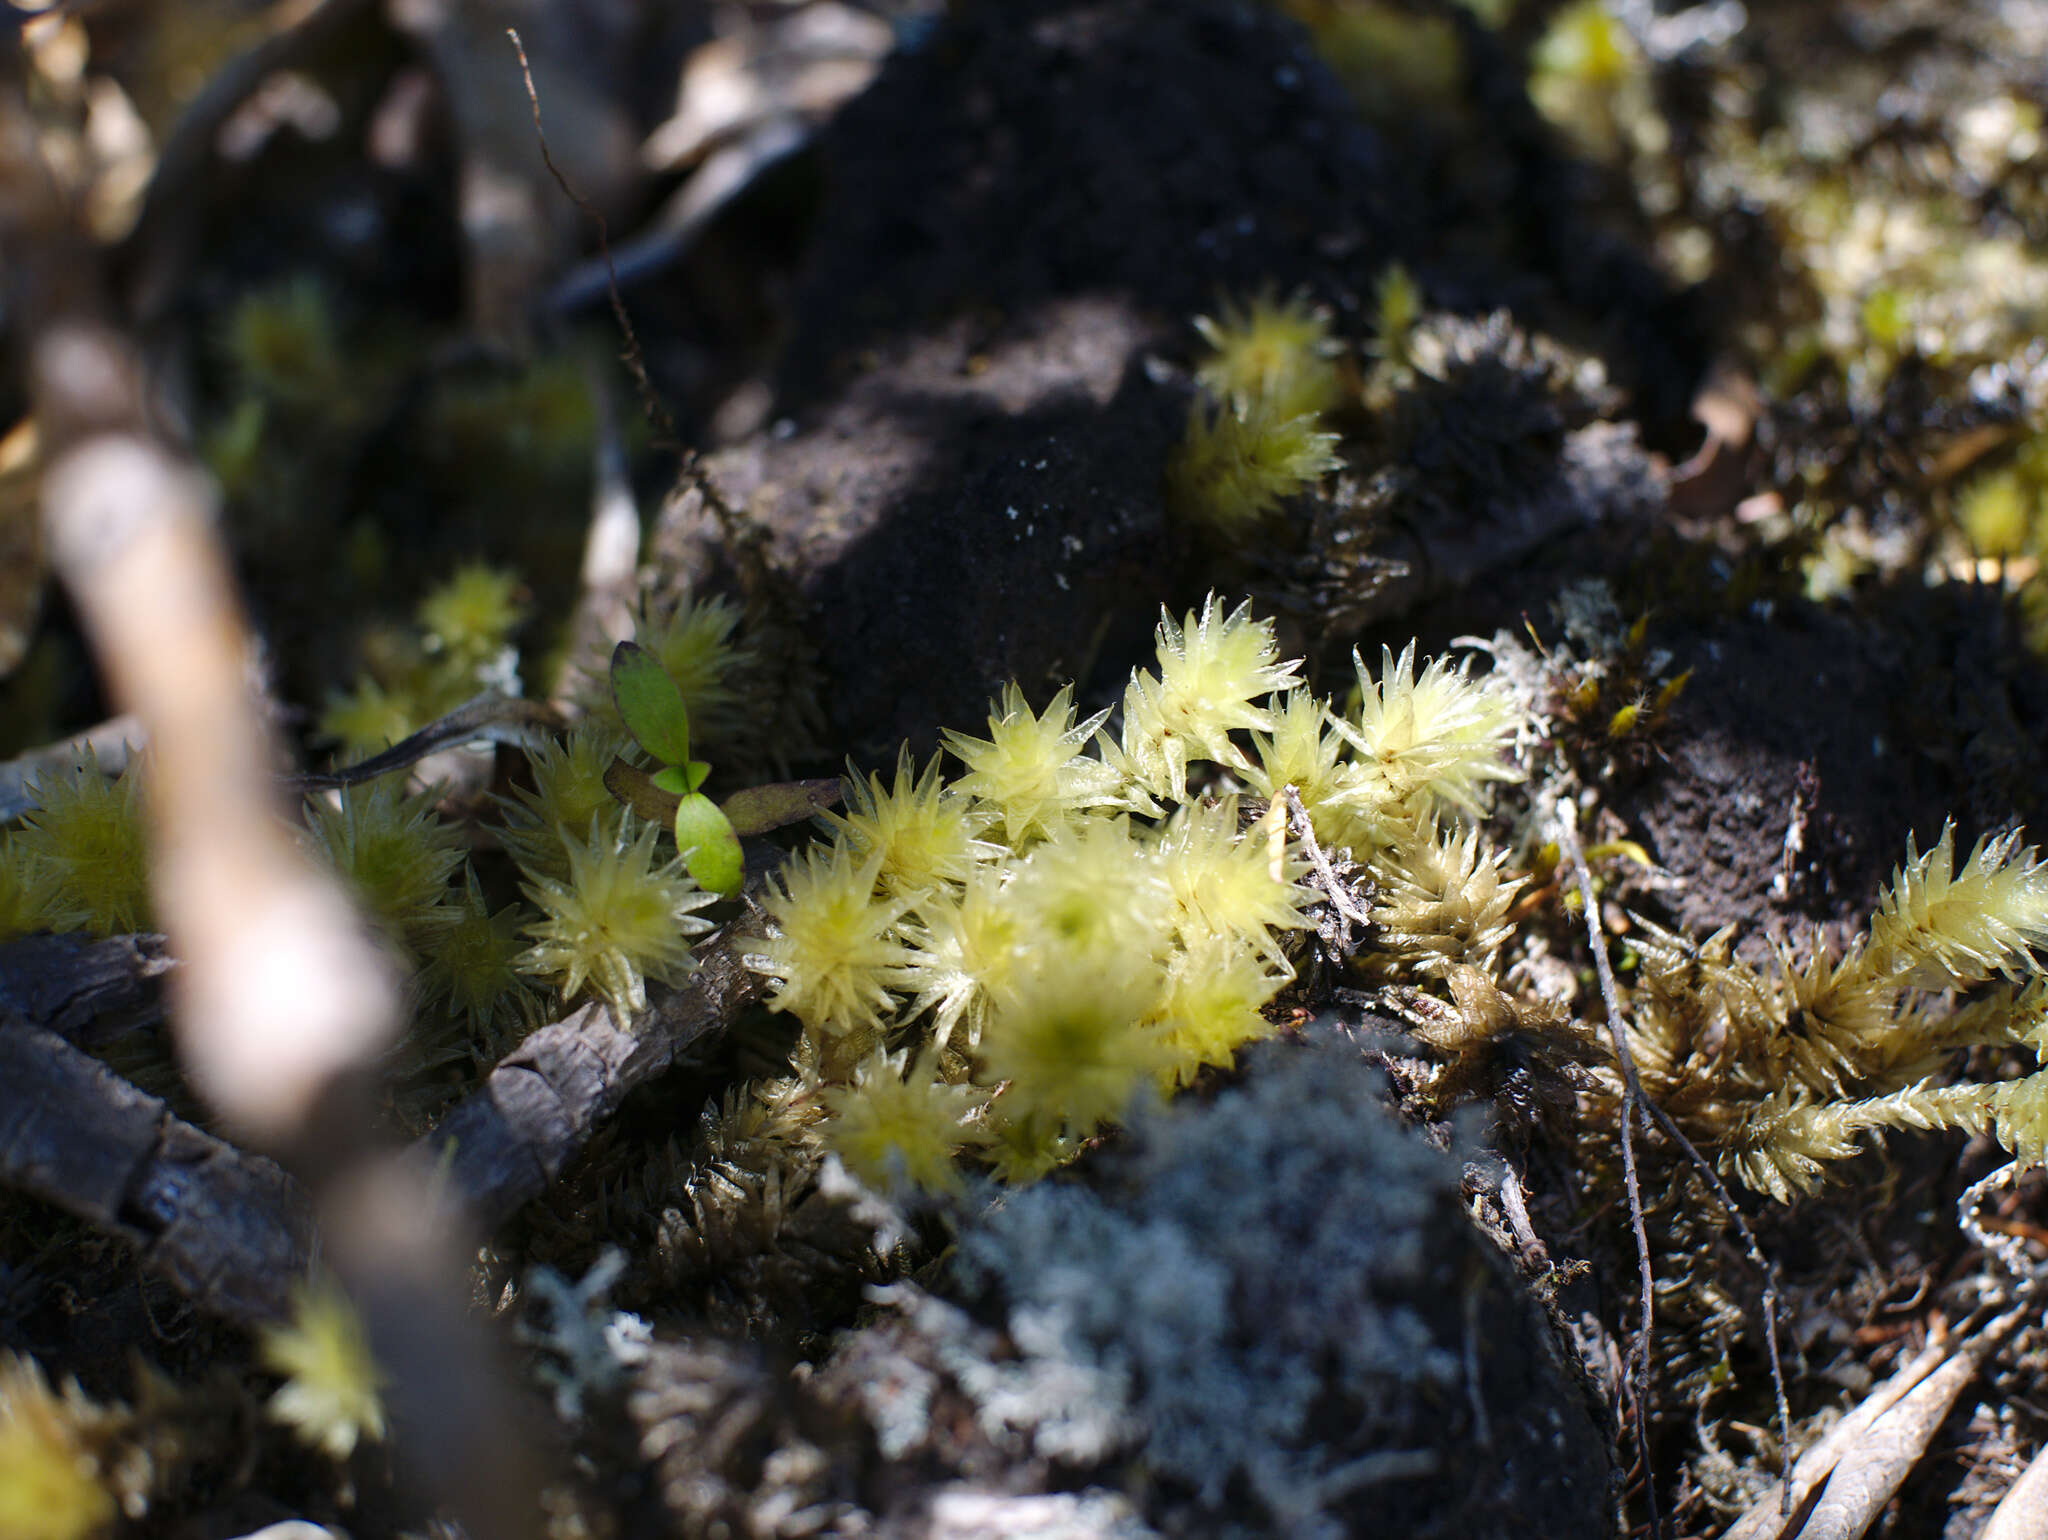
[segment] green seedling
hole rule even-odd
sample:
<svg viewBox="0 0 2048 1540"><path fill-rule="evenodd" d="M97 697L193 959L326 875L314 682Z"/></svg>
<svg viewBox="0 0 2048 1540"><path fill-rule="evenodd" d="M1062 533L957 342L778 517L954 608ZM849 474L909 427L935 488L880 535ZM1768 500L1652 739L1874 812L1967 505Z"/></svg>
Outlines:
<svg viewBox="0 0 2048 1540"><path fill-rule="evenodd" d="M700 789L712 767L689 757L688 708L679 687L649 651L628 641L614 649L610 683L622 721L639 745L663 764L652 774L616 759L604 775L604 785L620 803L648 820L673 826L678 848L693 879L704 889L731 897L739 891L742 865L738 839L804 821L838 801L841 784L833 778L774 783L745 788L716 805Z"/></svg>
<svg viewBox="0 0 2048 1540"><path fill-rule="evenodd" d="M639 745L662 764L648 779L652 788L675 800L671 818L678 852L688 872L702 889L729 897L739 894L743 878L743 859L737 831L728 815L700 790L712 766L690 756L688 706L680 689L652 655L632 642L620 642L609 665L611 687L622 722Z"/></svg>

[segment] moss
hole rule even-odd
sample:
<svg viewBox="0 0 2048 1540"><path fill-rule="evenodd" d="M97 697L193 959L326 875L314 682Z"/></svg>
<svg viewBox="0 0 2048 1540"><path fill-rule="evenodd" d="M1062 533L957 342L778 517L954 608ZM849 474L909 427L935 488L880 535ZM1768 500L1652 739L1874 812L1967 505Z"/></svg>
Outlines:
<svg viewBox="0 0 2048 1540"><path fill-rule="evenodd" d="M518 935L528 921L528 912L515 903L491 912L473 871L467 873L463 892L444 921L434 927L419 982L424 1001L441 1002L462 1019L487 1060L493 1060L507 1043L495 1029L502 1020L528 1018L535 1002L515 963L524 949Z"/></svg>
<svg viewBox="0 0 2048 1540"><path fill-rule="evenodd" d="M991 718L989 739L949 738L967 773L950 783L901 763L894 792L855 784L850 814L826 821L831 844L800 857L765 903L779 930L748 960L775 981L770 1004L803 1020L818 1083L837 1117L892 1120L859 1107L859 1068L881 1048L918 1055L941 1084L987 1090L987 1145L968 1153L1011 1181L1041 1175L1150 1094L1193 1079L1275 1029L1267 1009L1290 984L1315 895L1298 884L1308 861L1274 809L1248 826L1234 797L1207 792L1222 774L1243 774L1275 796L1299 780L1320 837L1387 863L1394 958L1417 980L1453 961L1492 966L1518 886L1470 822L1491 783L1513 776L1503 757L1514 727L1508 701L1441 660L1417 670L1412 648L1365 686L1355 719L1334 714L1301 685L1297 662L1280 657L1270 624L1210 598L1200 611L1160 620L1154 668L1133 671L1115 739L1095 716L1077 723L1065 689L1038 715L1012 686ZM915 829L920 856L892 874L901 836ZM901 1095L901 1070L881 1087Z"/></svg>
<svg viewBox="0 0 2048 1540"><path fill-rule="evenodd" d="M1343 383L1337 360L1342 348L1332 336L1329 316L1298 293L1282 303L1267 292L1242 303L1225 300L1215 318L1197 316L1194 325L1212 352L1196 370L1196 381L1213 399L1240 407L1256 402L1282 420L1334 411L1342 399Z"/></svg>
<svg viewBox="0 0 2048 1540"><path fill-rule="evenodd" d="M315 852L338 874L389 939L412 955L430 943L447 920L454 897L449 881L463 861L458 832L437 815L433 791L409 796L390 778L342 791L334 803L316 799L308 805L308 840Z"/></svg>
<svg viewBox="0 0 2048 1540"><path fill-rule="evenodd" d="M1455 24L1448 15L1418 11L1384 0L1281 0L1281 7L1305 25L1320 54L1370 119L1387 123L1418 112L1441 117L1455 114L1460 106L1465 72L1464 50Z"/></svg>
<svg viewBox="0 0 2048 1540"><path fill-rule="evenodd" d="M292 1428L301 1439L337 1461L345 1461L362 1440L381 1441L388 1433L381 1392L388 1378L374 1361L352 1303L332 1279L304 1285L295 1293L291 1321L266 1329L262 1339L262 1361L286 1380L270 1399L270 1416Z"/></svg>
<svg viewBox="0 0 2048 1540"><path fill-rule="evenodd" d="M91 748L67 768L44 775L34 783L35 807L26 817L22 828L6 840L9 901L20 929L85 930L99 936L153 929L148 890L148 845L140 794L140 761L112 780L102 773Z"/></svg>
<svg viewBox="0 0 2048 1540"><path fill-rule="evenodd" d="M512 640L526 618L522 583L515 573L481 563L467 563L423 595L412 627L366 626L360 644L368 667L348 692L331 694L317 726L319 737L336 742L344 759L360 759L410 735L488 689L518 693L519 657Z"/></svg>
<svg viewBox="0 0 2048 1540"><path fill-rule="evenodd" d="M525 893L542 915L527 927L534 943L517 961L522 971L551 980L566 1003L587 990L603 998L622 1019L646 1007L646 981L674 982L693 966L687 938L711 928L696 912L715 897L698 889L674 858L663 860L656 852L658 831L649 824L607 835L595 819L586 838L566 840L567 871L564 877L534 876Z"/></svg>
<svg viewBox="0 0 2048 1540"><path fill-rule="evenodd" d="M328 292L317 279L305 275L247 296L232 307L220 342L250 400L275 400L298 409L331 402L338 395L345 370Z"/></svg>
<svg viewBox="0 0 2048 1540"><path fill-rule="evenodd" d="M571 351L543 355L517 368L463 373L446 379L427 404L422 439L434 459L469 482L473 496L530 483L587 476L596 432L596 410L583 360Z"/></svg>
<svg viewBox="0 0 2048 1540"><path fill-rule="evenodd" d="M614 837L622 826L624 810L603 779L609 766L629 745L621 729L586 721L563 738L546 737L526 755L531 785L514 785L511 798L501 803L503 817L496 831L499 845L511 855L528 881L567 875L569 842L587 837L594 828L602 838Z"/></svg>
<svg viewBox="0 0 2048 1540"><path fill-rule="evenodd" d="M109 1530L117 1512L102 1466L103 1435L108 1414L88 1401L74 1385L54 1393L34 1360L0 1355L0 1531L16 1540L88 1540Z"/></svg>
<svg viewBox="0 0 2048 1540"><path fill-rule="evenodd" d="M891 1055L878 1053L857 1067L849 1083L827 1090L823 1102L831 1117L825 1136L828 1145L860 1179L882 1192L898 1192L907 1188L938 1192L957 1192L965 1185L954 1157L968 1144L984 1142L986 1135L972 1119L987 1097L973 1087L945 1084L925 1059L911 1065L907 1051Z"/></svg>

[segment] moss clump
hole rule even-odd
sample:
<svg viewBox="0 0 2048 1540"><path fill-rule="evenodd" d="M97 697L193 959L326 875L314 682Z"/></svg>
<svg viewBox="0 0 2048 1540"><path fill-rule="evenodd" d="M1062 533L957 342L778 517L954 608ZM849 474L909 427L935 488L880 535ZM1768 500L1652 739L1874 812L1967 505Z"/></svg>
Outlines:
<svg viewBox="0 0 2048 1540"><path fill-rule="evenodd" d="M262 1340L262 1361L286 1380L270 1399L270 1416L293 1429L300 1439L338 1461L346 1460L362 1440L382 1441L388 1429L380 1392L387 1378L372 1357L354 1306L336 1283L326 1280L304 1285L295 1292L291 1321L265 1329Z"/></svg>
<svg viewBox="0 0 2048 1540"><path fill-rule="evenodd" d="M1669 130L1654 108L1647 60L1628 29L1603 0L1578 0L1557 11L1531 53L1528 91L1539 112L1582 154L1599 161L1617 162L1630 153L1660 155L1668 144Z"/></svg>
<svg viewBox="0 0 2048 1540"><path fill-rule="evenodd" d="M108 1530L118 1511L103 1472L100 1448L110 1415L87 1400L74 1384L54 1393L35 1360L0 1353L0 1532L14 1540L87 1540Z"/></svg>
<svg viewBox="0 0 2048 1540"><path fill-rule="evenodd" d="M530 1015L535 1001L516 965L524 947L520 935L527 913L516 903L491 911L473 870L468 872L462 892L428 940L426 960L419 981L423 1004L441 1002L466 1025L472 1039L489 1051L503 1045L496 1028L505 1019L520 1020Z"/></svg>
<svg viewBox="0 0 2048 1540"><path fill-rule="evenodd" d="M235 304L222 329L221 348L233 366L248 403L272 401L302 409L331 401L339 392L344 376L343 357L327 289L315 278L305 275L251 294Z"/></svg>
<svg viewBox="0 0 2048 1540"><path fill-rule="evenodd" d="M104 936L153 928L148 891L148 846L137 763L113 780L103 774L91 748L66 768L42 776L34 783L35 808L25 816L23 827L5 837L3 864L7 935L42 929L61 931L81 930Z"/></svg>
<svg viewBox="0 0 2048 1540"><path fill-rule="evenodd" d="M910 1064L908 1050L891 1055L879 1051L857 1067L849 1082L827 1089L822 1100L831 1117L824 1134L827 1147L864 1181L883 1192L917 1188L929 1192L957 1192L964 1184L955 1157L967 1146L985 1138L973 1116L987 1095L971 1086L948 1084L937 1076L928 1058Z"/></svg>
<svg viewBox="0 0 2048 1540"><path fill-rule="evenodd" d="M674 858L663 859L656 851L658 832L652 825L624 826L609 836L595 819L586 838L566 840L567 873L562 879L535 875L524 891L543 916L527 927L534 944L517 960L520 970L550 980L566 1002L588 990L605 1000L622 1019L646 1007L646 981L672 982L692 966L687 938L710 928L695 912L715 899L697 888Z"/></svg>
<svg viewBox="0 0 2048 1540"><path fill-rule="evenodd" d="M343 790L333 802L317 798L308 804L307 838L316 854L340 876L387 938L412 957L429 947L449 919L454 896L449 881L464 859L457 830L437 816L433 791L409 795L390 778Z"/></svg>
<svg viewBox="0 0 2048 1540"><path fill-rule="evenodd" d="M368 668L348 693L331 695L319 723L319 735L336 743L346 758L363 758L405 737L488 689L518 692L520 660L512 640L526 618L522 584L515 573L472 562L427 592L418 606L413 628L373 628L365 640Z"/></svg>
<svg viewBox="0 0 2048 1540"><path fill-rule="evenodd" d="M563 738L546 737L526 755L532 785L514 785L511 800L502 803L503 820L496 830L499 845L511 855L528 881L566 876L570 843L590 837L593 828L601 839L617 836L626 812L603 780L607 769L629 744L621 729L585 721Z"/></svg>
<svg viewBox="0 0 2048 1540"><path fill-rule="evenodd" d="M1420 12L1386 0L1280 0L1281 7L1305 26L1323 58L1366 115L1378 123L1396 124L1419 114L1438 121L1459 114L1465 75L1464 50L1453 19L1440 13Z"/></svg>
<svg viewBox="0 0 2048 1540"><path fill-rule="evenodd" d="M827 820L831 846L802 856L765 903L779 930L748 961L774 981L770 1004L799 1016L805 1031L798 1080L835 1110L810 1136L833 1142L834 1118L862 1117L863 1140L940 1105L958 1110L953 1129L904 1134L904 1171L935 1171L926 1154L955 1146L1012 1181L1038 1176L1138 1100L1194 1078L1275 1029L1266 1009L1295 974L1290 940L1308 925L1307 861L1275 806L1249 821L1218 778L1235 775L1276 797L1299 780L1320 838L1356 844L1362 856L1435 874L1438 908L1410 917L1415 936L1457 933L1441 952L1484 961L1499 949L1497 908L1515 891L1475 832L1456 837L1492 782L1512 774L1500 760L1512 726L1506 706L1460 669L1391 659L1352 718L1313 698L1277 651L1270 625L1210 600L1199 613L1161 619L1155 669L1133 673L1115 737L1102 714L1077 722L1064 689L1041 716L1011 687L990 718L988 738L948 735L966 773L950 783L901 763L893 792L872 781L849 792L850 813ZM884 1088L891 1108L858 1112L862 1084ZM1475 917L1456 905L1490 879L1495 883ZM912 1097L905 1062L933 1079ZM878 1081L881 1053L910 1056Z"/></svg>
<svg viewBox="0 0 2048 1540"><path fill-rule="evenodd" d="M2048 942L2048 869L2015 833L1980 842L1957 871L1950 830L1933 849L1908 852L1865 935L1836 957L1815 937L1802 959L1780 945L1768 969L1756 969L1732 957L1728 931L1697 944L1652 928L1637 945L1642 962L1631 1000L1630 1040L1647 1092L1743 1183L1785 1202L1816 1185L1831 1165L1858 1152L1861 1135L1875 1130L1956 1128L1991 1134L2025 1164L2048 1154L2048 1068L2015 1082L1939 1084L1937 1078L1958 1049L1990 1043L2043 1054L2048 985L2034 975L2034 950ZM2005 982L1959 1007L1948 995L2002 976ZM1724 1037L1710 1050L1700 1031L1708 1020L1724 1023Z"/></svg>
<svg viewBox="0 0 2048 1540"><path fill-rule="evenodd" d="M1194 324L1211 350L1195 374L1206 396L1192 406L1186 434L1169 462L1166 481L1167 503L1179 516L1225 541L1241 541L1280 505L1341 466L1337 435L1325 427L1325 415L1337 406L1345 392L1327 316L1299 294L1283 304L1264 294L1242 304L1225 302L1217 319L1199 316Z"/></svg>
<svg viewBox="0 0 2048 1540"><path fill-rule="evenodd" d="M1283 303L1266 292L1244 302L1224 300L1217 318L1198 316L1193 324L1212 352L1196 370L1196 382L1216 400L1234 405L1259 402L1283 420L1335 410L1343 396L1343 380L1337 359L1342 349L1332 336L1328 314L1312 305L1305 295L1296 294Z"/></svg>

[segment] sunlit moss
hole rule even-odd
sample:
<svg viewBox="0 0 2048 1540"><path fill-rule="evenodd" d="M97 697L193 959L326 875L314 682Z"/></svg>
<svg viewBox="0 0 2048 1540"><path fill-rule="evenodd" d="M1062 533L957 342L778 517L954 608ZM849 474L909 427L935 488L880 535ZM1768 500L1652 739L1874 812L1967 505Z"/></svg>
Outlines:
<svg viewBox="0 0 2048 1540"><path fill-rule="evenodd" d="M355 1308L336 1283L325 1280L301 1286L295 1293L291 1322L265 1329L260 1350L266 1366L286 1379L270 1400L271 1417L289 1426L305 1442L338 1460L346 1460L362 1440L381 1441L388 1428L381 1393L387 1378L373 1358Z"/></svg>
<svg viewBox="0 0 2048 1540"><path fill-rule="evenodd" d="M41 922L52 930L85 930L102 936L148 929L152 926L148 889L149 858L138 767L134 763L116 780L102 774L95 754L90 748L67 768L40 776L32 789L37 804L9 843L19 874L15 884L17 905L26 905L31 894L40 894Z"/></svg>
<svg viewBox="0 0 2048 1540"><path fill-rule="evenodd" d="M310 845L343 878L364 908L392 940L413 951L429 942L446 916L453 896L449 880L463 860L459 832L437 816L433 791L408 796L397 779L387 778L344 790L334 802L316 798L308 804L307 828Z"/></svg>

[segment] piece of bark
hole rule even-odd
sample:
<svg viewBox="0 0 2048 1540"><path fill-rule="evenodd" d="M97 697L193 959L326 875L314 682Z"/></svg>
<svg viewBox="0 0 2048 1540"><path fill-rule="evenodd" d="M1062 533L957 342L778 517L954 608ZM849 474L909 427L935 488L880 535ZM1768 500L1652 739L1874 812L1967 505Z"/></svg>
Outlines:
<svg viewBox="0 0 2048 1540"><path fill-rule="evenodd" d="M0 1181L41 1198L135 1245L142 1259L203 1307L244 1322L286 1315L291 1286L302 1277L313 1251L313 1229L306 1197L275 1162L237 1149L173 1115L164 1102L141 1091L54 1032L16 1021L0 1029Z"/></svg>
<svg viewBox="0 0 2048 1540"><path fill-rule="evenodd" d="M131 1031L158 1024L164 1019L157 980L173 966L160 935L144 934L96 938L76 933L25 936L0 944L0 1025L43 1028L87 1049L97 1049Z"/></svg>
<svg viewBox="0 0 2048 1540"><path fill-rule="evenodd" d="M760 938L752 928L736 924L697 952L698 967L684 986L657 1000L628 1026L621 1026L606 1007L593 1003L532 1034L494 1069L484 1084L453 1109L416 1149L436 1165L446 1159L451 1190L462 1195L475 1225L491 1230L545 1190L633 1089L667 1070L681 1053L731 1021L762 995L764 980L745 966L744 950Z"/></svg>
<svg viewBox="0 0 2048 1540"><path fill-rule="evenodd" d="M281 1314L313 1255L313 1230L307 1198L280 1168L176 1118L167 1107L67 1041L66 1034L96 1041L109 1030L93 1002L118 1001L117 1020L163 966L154 936L95 942L52 936L0 949L0 1185L26 1191L135 1244L145 1259L203 1307L239 1321L265 1320ZM467 1224L488 1232L549 1187L632 1089L652 1079L762 996L764 981L743 962L759 932L740 923L698 951L699 966L689 980L622 1029L603 1006L589 1005L533 1033L412 1149L415 1161L434 1171L446 1162L443 1191L459 1198ZM53 981L59 975L9 963L23 947L93 958L80 988Z"/></svg>

